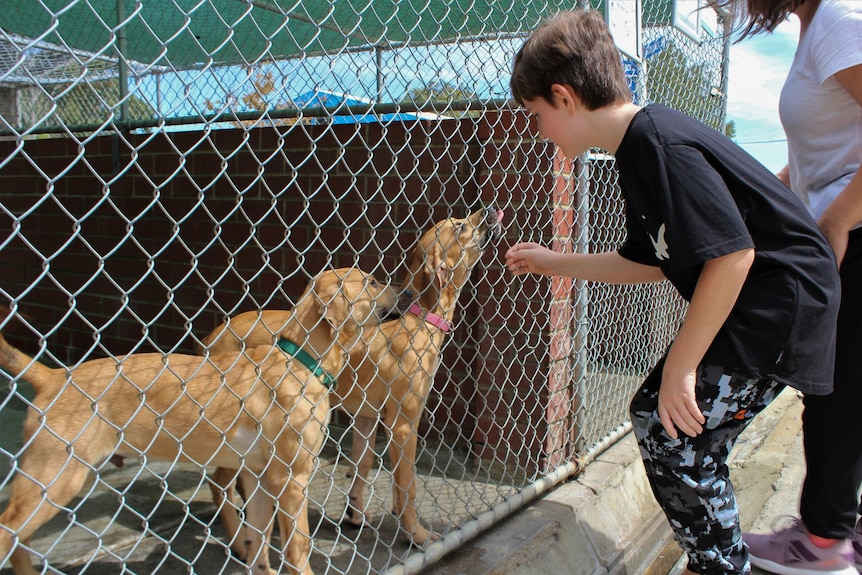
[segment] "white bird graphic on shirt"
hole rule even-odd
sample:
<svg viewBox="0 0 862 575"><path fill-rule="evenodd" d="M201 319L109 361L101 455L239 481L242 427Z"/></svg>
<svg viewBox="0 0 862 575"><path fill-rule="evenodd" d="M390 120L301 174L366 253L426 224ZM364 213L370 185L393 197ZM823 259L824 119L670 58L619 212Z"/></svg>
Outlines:
<svg viewBox="0 0 862 575"><path fill-rule="evenodd" d="M650 234L650 238L655 250L655 255L658 260L662 260L669 259L668 246L665 239L665 224L662 224L658 230L657 239L654 239Z"/></svg>

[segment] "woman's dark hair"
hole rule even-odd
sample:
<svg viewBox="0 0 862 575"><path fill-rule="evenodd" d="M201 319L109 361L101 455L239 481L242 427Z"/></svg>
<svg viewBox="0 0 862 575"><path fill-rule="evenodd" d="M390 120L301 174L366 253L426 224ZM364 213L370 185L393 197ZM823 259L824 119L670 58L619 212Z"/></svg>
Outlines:
<svg viewBox="0 0 862 575"><path fill-rule="evenodd" d="M727 11L733 19L733 32L740 33L738 41L761 32L771 32L780 24L785 21L794 10L805 2L805 0L707 0L706 4L703 9L712 8L721 11Z"/></svg>

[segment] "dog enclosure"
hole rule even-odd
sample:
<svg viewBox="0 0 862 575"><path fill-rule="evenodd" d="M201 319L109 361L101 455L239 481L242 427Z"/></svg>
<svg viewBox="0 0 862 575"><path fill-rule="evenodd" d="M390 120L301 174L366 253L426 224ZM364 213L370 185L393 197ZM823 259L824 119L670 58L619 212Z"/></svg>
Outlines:
<svg viewBox="0 0 862 575"><path fill-rule="evenodd" d="M11 343L48 365L74 368L86 360L146 352L194 354L202 337L227 318L248 310L292 308L310 279L325 268L355 266L400 285L419 237L435 222L492 206L504 210L504 237L489 245L461 295L420 424L415 483L420 518L441 539L420 547L410 547L392 510L392 481L385 429L378 429L377 461L368 478L365 525L357 531L342 525L352 469L348 451L354 419L337 408L308 493L314 573L416 573L480 528L580 470L628 429L628 399L674 335L685 308L667 285L611 286L561 278L513 277L504 270L502 254L514 242L531 239L568 252L613 250L625 236L613 159L597 151L570 162L536 136L526 116L509 101L508 76L513 54L542 18L576 7L603 10L611 22L637 102L664 102L724 131L728 49L723 16L690 0L602 0L536 3L525 0L350 0L306 2L291 0L6 0L0 13L0 301L12 310L0 327ZM27 544L47 572L126 573L244 573L244 563L230 554L203 469L186 464L148 460L145 453L138 460L93 469L95 479ZM34 393L25 376L3 378L0 474L3 508L21 456L28 448L20 432ZM286 572L273 542L273 568Z"/></svg>

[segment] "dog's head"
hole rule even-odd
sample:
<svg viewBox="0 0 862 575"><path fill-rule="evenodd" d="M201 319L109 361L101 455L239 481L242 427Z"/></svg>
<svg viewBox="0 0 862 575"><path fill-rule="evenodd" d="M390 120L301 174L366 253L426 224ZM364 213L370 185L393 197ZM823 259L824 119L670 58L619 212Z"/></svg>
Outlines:
<svg viewBox="0 0 862 575"><path fill-rule="evenodd" d="M420 299L437 298L439 293L449 290L456 296L466 283L473 268L481 258L486 247L502 235L502 224L503 212L494 208L486 208L477 211L465 218L449 218L439 222L422 236L414 250L410 270L411 278L407 281L412 290L419 294Z"/></svg>
<svg viewBox="0 0 862 575"><path fill-rule="evenodd" d="M341 268L322 272L313 279L308 289L316 299L320 317L328 323L334 332L339 334L339 340L343 342L354 338L366 327L378 326L382 321L399 318L411 304L408 297L402 296L387 283L378 280L373 276L357 268Z"/></svg>

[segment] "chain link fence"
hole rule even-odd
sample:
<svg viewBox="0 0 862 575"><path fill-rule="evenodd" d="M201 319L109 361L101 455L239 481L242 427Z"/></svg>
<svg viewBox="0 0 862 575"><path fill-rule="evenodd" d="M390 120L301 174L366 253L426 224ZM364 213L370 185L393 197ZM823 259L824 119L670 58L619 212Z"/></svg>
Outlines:
<svg viewBox="0 0 862 575"><path fill-rule="evenodd" d="M440 1L349 0L310 2L275 0L6 0L0 13L0 298L12 311L0 324L9 342L44 364L60 368L64 385L47 401L34 394L33 371L8 375L0 409L0 494L5 509L15 475L30 477L21 462L42 444L34 437L52 437L63 468L37 490L39 508L57 513L31 537L21 528L0 527L0 538L32 552L31 560L50 573L245 573L218 512L227 508L246 513L239 498L216 507L206 466L150 453L93 463L81 455L84 440L64 437L52 422L80 416L92 424L106 418L105 400L74 377L89 360L109 361L116 385L123 385L125 355L154 353L170 372L171 354L194 355L211 329L242 312L292 309L320 270L354 266L397 285L418 274L411 262L421 236L442 220L503 209L502 237L491 242L459 291L450 332L438 336L428 352L439 358L437 371L398 379L433 381L411 421L405 404L366 401L359 417L333 393L331 423L304 496L308 502L313 573L415 573L512 509L580 470L628 429L628 402L635 388L669 343L685 310L668 285L613 286L555 278L514 278L503 270L502 255L511 243L532 239L565 251L609 251L624 241L623 211L612 158L596 152L573 162L559 158L508 99L508 74L514 53L537 23L559 10L589 7L641 25L621 53L639 103L663 102L724 130L728 48L722 15L697 8L698 0ZM53 500L67 469L83 465L94 479L69 500ZM358 499L351 441L360 432L374 438ZM290 573L281 545L295 538L276 529L271 546L273 570ZM63 396L85 393L85 413L64 413ZM129 439L122 424L114 427L116 446ZM29 434L21 435L28 408L32 413ZM365 514L356 527L345 510ZM148 386L135 381L145 406ZM226 369L221 378L228 388L234 376ZM151 415L160 426L165 412Z"/></svg>

